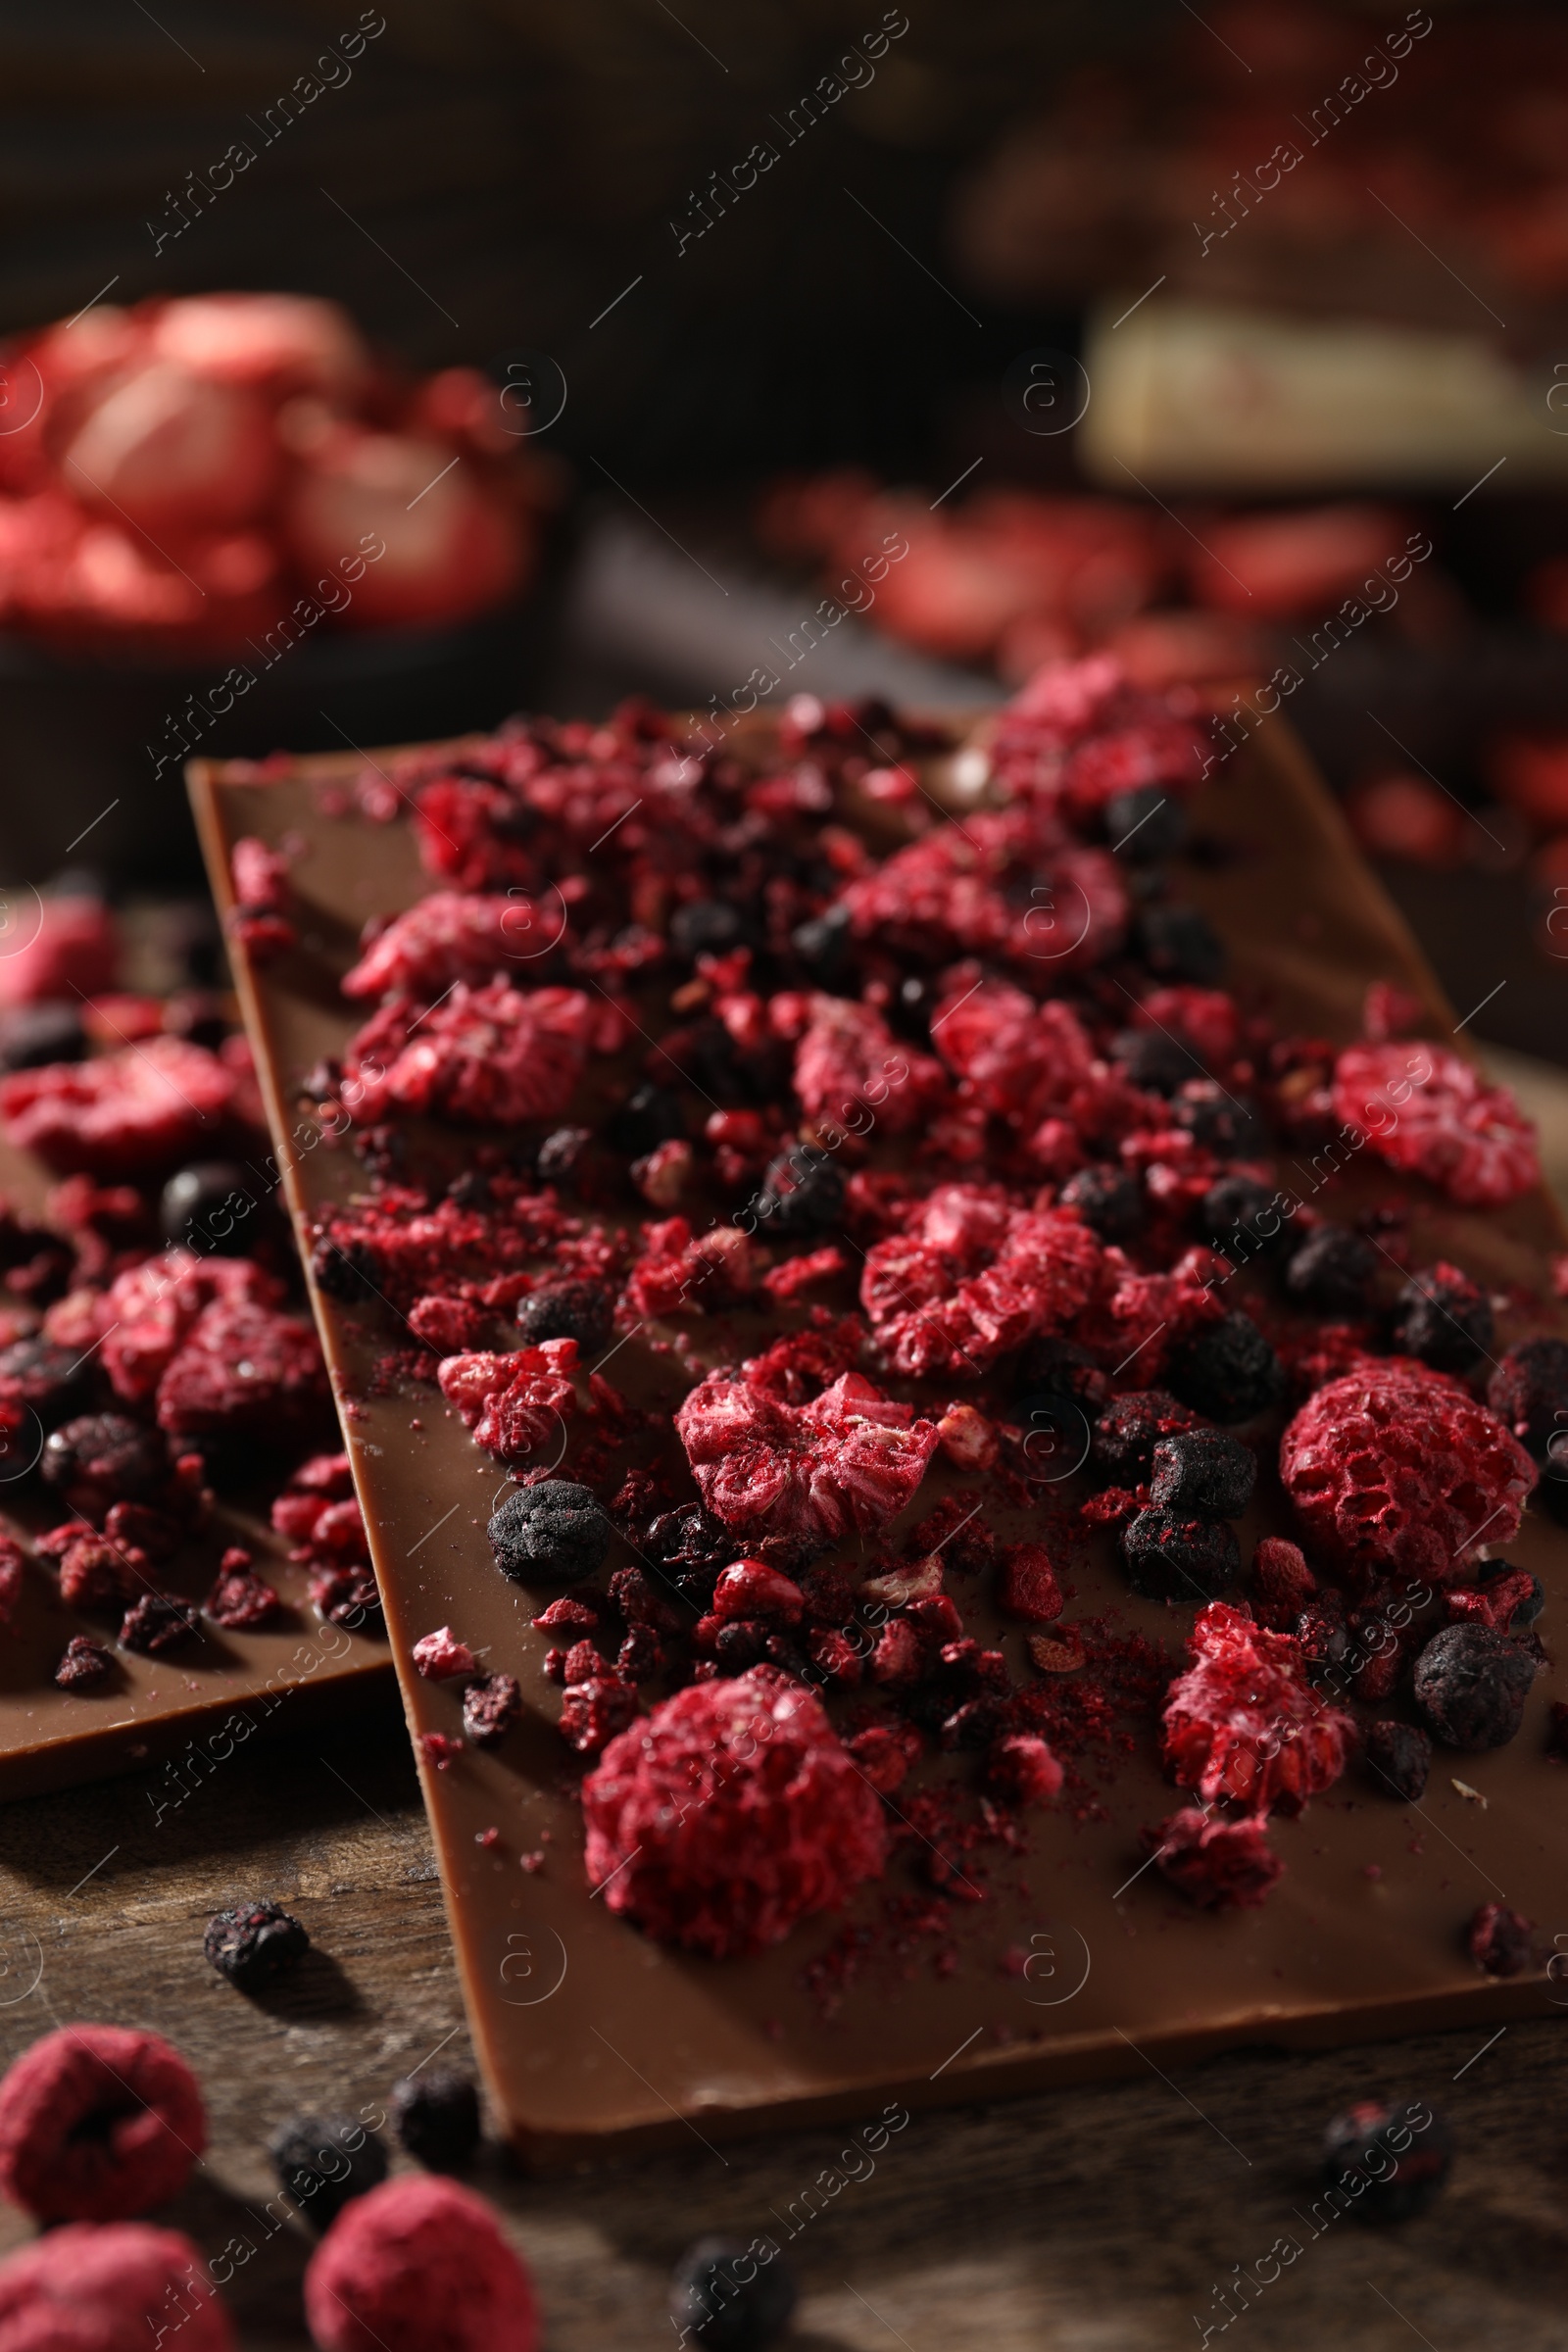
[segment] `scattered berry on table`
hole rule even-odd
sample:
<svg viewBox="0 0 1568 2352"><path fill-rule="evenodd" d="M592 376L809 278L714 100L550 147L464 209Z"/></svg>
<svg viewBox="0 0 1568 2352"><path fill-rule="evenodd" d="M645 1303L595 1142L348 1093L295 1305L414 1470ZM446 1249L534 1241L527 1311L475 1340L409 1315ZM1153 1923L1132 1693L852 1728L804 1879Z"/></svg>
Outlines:
<svg viewBox="0 0 1568 2352"><path fill-rule="evenodd" d="M276 2177L313 2229L323 2233L351 2201L377 2187L386 2178L388 2157L382 2140L350 2116L303 2114L293 2117L273 2132L267 2148Z"/></svg>
<svg viewBox="0 0 1568 2352"><path fill-rule="evenodd" d="M310 1946L310 1936L299 1921L273 1902L262 1901L216 1913L209 1922L202 1946L209 1964L243 1992L259 1991L299 1962Z"/></svg>
<svg viewBox="0 0 1568 2352"><path fill-rule="evenodd" d="M176 2325L180 2352L236 2352L236 2340L201 2249L186 2235L133 2222L115 2221L103 2227L74 2222L19 2248L0 2264L0 2343L21 2352L143 2352Z"/></svg>
<svg viewBox="0 0 1568 2352"><path fill-rule="evenodd" d="M178 2193L207 2143L206 2118L195 2075L178 2052L153 2034L84 2023L63 2027L35 2041L0 2080L0 2192L42 2222L125 2220L166 2203Z"/></svg>
<svg viewBox="0 0 1568 2352"><path fill-rule="evenodd" d="M457 2182L422 2174L398 2178L357 2198L339 2218L312 2258L305 2279L305 2316L318 2352L537 2352L539 2317L530 2274L508 2242L490 2206Z"/></svg>
<svg viewBox="0 0 1568 2352"><path fill-rule="evenodd" d="M390 2102L392 2121L401 2144L418 2162L433 2172L456 2172L468 2163L478 2147L481 2131L478 2089L472 2078L453 2068L430 2067L395 2083Z"/></svg>
<svg viewBox="0 0 1568 2352"><path fill-rule="evenodd" d="M1423 2100L1395 2103L1371 2097L1354 2104L1332 2119L1325 2133L1321 2175L1328 2189L1340 2191L1337 2208L1369 2223L1396 2223L1413 2218L1429 2206L1442 2186L1451 2163L1452 2137L1446 2121Z"/></svg>
<svg viewBox="0 0 1568 2352"><path fill-rule="evenodd" d="M707 2352L765 2352L787 2328L797 2302L797 2285L770 2239L760 2253L760 2240L749 2247L740 2241L715 2236L699 2239L679 2259L670 2281L668 2304L671 2323L682 2345L690 2340Z"/></svg>

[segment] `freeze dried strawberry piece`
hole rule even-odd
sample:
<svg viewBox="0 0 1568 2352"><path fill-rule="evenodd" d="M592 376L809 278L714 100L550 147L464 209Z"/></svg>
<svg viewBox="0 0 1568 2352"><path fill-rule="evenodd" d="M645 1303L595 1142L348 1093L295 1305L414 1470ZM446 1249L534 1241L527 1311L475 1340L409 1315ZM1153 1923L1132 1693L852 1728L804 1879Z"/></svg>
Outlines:
<svg viewBox="0 0 1568 2352"><path fill-rule="evenodd" d="M217 1300L203 1311L159 1383L157 1412L160 1426L175 1437L221 1437L276 1445L300 1439L324 1418L328 1396L325 1370L314 1325L306 1319L252 1302Z"/></svg>
<svg viewBox="0 0 1568 2352"><path fill-rule="evenodd" d="M1002 979L987 979L967 992L957 988L934 1009L931 1025L932 1041L951 1067L968 1081L986 1109L1020 1123L1036 1123L1053 1106L1063 1103L1078 1084L1088 1078L1094 1058L1092 1044L1072 1008L1054 998L1038 1004L1024 991Z"/></svg>
<svg viewBox="0 0 1568 2352"><path fill-rule="evenodd" d="M1059 1330L1084 1308L1098 1277L1102 1253L1099 1239L1072 1212L1016 1208L999 1187L954 1184L940 1187L911 1214L906 1235L877 1244L866 1255L859 1292L880 1350L901 1372L977 1374L1030 1338Z"/></svg>
<svg viewBox="0 0 1568 2352"><path fill-rule="evenodd" d="M914 1407L887 1398L862 1376L848 1371L808 1404L794 1408L722 1372L714 1372L689 1394L674 1419L706 1506L728 1526L746 1535L819 1536L835 1541L850 1533L872 1534L895 1516L916 1492L938 1441L935 1425L915 1418Z"/></svg>
<svg viewBox="0 0 1568 2352"><path fill-rule="evenodd" d="M876 1791L844 1748L814 1695L771 1669L760 1668L740 1677L695 1685L677 1693L612 1742L583 1785L587 1880L609 1905L658 1940L723 1959L759 1952L782 1940L800 1920L843 1902L858 1885L886 1868L887 1831Z"/></svg>
<svg viewBox="0 0 1568 2352"><path fill-rule="evenodd" d="M413 1644L412 1653L416 1670L426 1680L437 1681L478 1675L478 1662L468 1645L456 1637L448 1625L421 1638Z"/></svg>
<svg viewBox="0 0 1568 2352"><path fill-rule="evenodd" d="M1247 1805L1260 1817L1275 1809L1293 1815L1342 1775L1354 1735L1353 1720L1323 1702L1306 1679L1300 1645L1295 1637L1260 1628L1244 1609L1214 1601L1200 1611L1188 1642L1189 1669L1170 1684L1163 1711L1162 1756L1178 1786L1194 1788L1210 1806L1222 1798Z"/></svg>
<svg viewBox="0 0 1568 2352"><path fill-rule="evenodd" d="M567 988L514 989L504 977L477 988L460 980L442 1000L427 1007L409 996L393 998L357 1032L345 1054L345 1082L358 1086L361 1116L370 1121L394 1111L414 1111L461 1123L508 1126L564 1113L585 1065L592 1035L595 1008L585 993Z"/></svg>
<svg viewBox="0 0 1568 2352"><path fill-rule="evenodd" d="M12 1144L36 1153L52 1170L113 1176L139 1173L197 1155L202 1143L213 1141L235 1097L235 1078L222 1061L206 1048L161 1035L142 1045L83 1061L22 1070L0 1081L0 1124Z"/></svg>
<svg viewBox="0 0 1568 2352"><path fill-rule="evenodd" d="M519 969L560 942L565 931L565 908L558 894L542 902L515 890L501 896L438 890L388 922L341 981L342 994L351 999L374 999L392 993L415 998L436 997L455 980L477 986L514 965Z"/></svg>
<svg viewBox="0 0 1568 2352"><path fill-rule="evenodd" d="M1264 1821L1255 1815L1236 1822L1206 1815L1199 1808L1186 1808L1142 1835L1142 1841L1163 1876L1189 1900L1201 1909L1260 1907L1286 1867L1268 1845Z"/></svg>
<svg viewBox="0 0 1568 2352"><path fill-rule="evenodd" d="M1451 1378L1401 1358L1368 1365L1321 1388L1298 1411L1280 1439L1280 1477L1310 1541L1322 1553L1360 1580L1381 1581L1399 1575L1441 1583L1452 1580L1478 1542L1502 1545L1514 1536L1538 1472L1528 1453L1502 1423Z"/></svg>
<svg viewBox="0 0 1568 2352"><path fill-rule="evenodd" d="M136 1597L143 1585L137 1571L148 1566L144 1556L128 1550L91 1533L84 1533L70 1544L59 1558L60 1593L67 1606L89 1612L120 1612Z"/></svg>
<svg viewBox="0 0 1568 2352"><path fill-rule="evenodd" d="M563 1434L564 1417L575 1411L576 1397L571 1375L577 1365L577 1341L562 1339L503 1354L480 1351L448 1358L440 1365L437 1377L442 1392L473 1433L477 1444L503 1460L516 1462Z"/></svg>
<svg viewBox="0 0 1568 2352"><path fill-rule="evenodd" d="M866 1108L887 1133L906 1133L919 1126L932 1103L948 1091L946 1078L936 1058L896 1039L875 1007L819 993L810 1000L810 1018L796 1050L793 1083L802 1105L811 1118L864 1125Z"/></svg>
<svg viewBox="0 0 1568 2352"><path fill-rule="evenodd" d="M252 1554L242 1546L231 1546L222 1553L220 1563L220 1573L204 1605L204 1613L219 1625L230 1630L251 1630L273 1622L283 1607L275 1588L255 1572Z"/></svg>
<svg viewBox="0 0 1568 2352"><path fill-rule="evenodd" d="M1541 1184L1542 1176L1536 1130L1506 1088L1495 1085L1452 1051L1433 1044L1366 1043L1346 1048L1335 1063L1332 1092L1335 1117L1363 1136L1369 1149L1394 1166L1426 1179L1463 1206L1502 1206Z"/></svg>
<svg viewBox="0 0 1568 2352"><path fill-rule="evenodd" d="M478 1349L493 1325L494 1316L469 1300L426 1293L415 1301L408 1314L408 1325L420 1344L444 1357Z"/></svg>
<svg viewBox="0 0 1568 2352"><path fill-rule="evenodd" d="M1002 1555L998 1585L998 1604L1004 1614L1034 1624L1046 1624L1059 1617L1064 1602L1054 1565L1045 1545L1026 1542L1007 1548Z"/></svg>

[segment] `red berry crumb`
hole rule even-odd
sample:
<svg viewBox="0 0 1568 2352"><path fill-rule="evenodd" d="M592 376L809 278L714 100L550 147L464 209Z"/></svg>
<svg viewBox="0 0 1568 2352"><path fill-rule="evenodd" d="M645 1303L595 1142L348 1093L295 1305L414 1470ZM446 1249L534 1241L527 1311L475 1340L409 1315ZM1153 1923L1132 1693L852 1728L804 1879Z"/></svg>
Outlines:
<svg viewBox="0 0 1568 2352"><path fill-rule="evenodd" d="M348 2203L312 2258L305 2279L305 2310L311 2333L320 2352L535 2352L540 2326L530 2275L505 2238L493 2211L472 2192L446 2179L417 2173L386 2182Z"/></svg>
<svg viewBox="0 0 1568 2352"><path fill-rule="evenodd" d="M1259 1907L1284 1871L1284 1864L1268 1846L1263 1821L1253 1816L1237 1822L1208 1816L1197 1808L1187 1808L1170 1817L1157 1828L1143 1832L1143 1842L1164 1877L1199 1908Z"/></svg>
<svg viewBox="0 0 1568 2352"><path fill-rule="evenodd" d="M235 2352L235 2338L203 2255L193 2242L181 2234L131 2222L116 2222L105 2228L76 2223L54 2230L12 2254L0 2267L0 2344L9 2352L142 2352L176 2329L179 2352Z"/></svg>
<svg viewBox="0 0 1568 2352"><path fill-rule="evenodd" d="M205 1612L214 1622L229 1630L250 1630L273 1622L283 1605L275 1589L265 1579L255 1573L251 1553L239 1545L224 1550L220 1562L220 1574L204 1605Z"/></svg>
<svg viewBox="0 0 1568 2352"><path fill-rule="evenodd" d="M1529 1455L1500 1421L1448 1377L1401 1360L1368 1365L1320 1389L1295 1416L1280 1441L1280 1476L1305 1529L1323 1552L1353 1572L1385 1579L1397 1573L1438 1582L1452 1576L1478 1539L1496 1545L1512 1539L1537 1473Z"/></svg>
<svg viewBox="0 0 1568 2352"><path fill-rule="evenodd" d="M24 1555L20 1544L12 1538L0 1536L0 1634L8 1628L14 1617L22 1595L24 1571Z"/></svg>
<svg viewBox="0 0 1568 2352"><path fill-rule="evenodd" d="M74 2024L34 2041L0 2082L0 2192L41 2221L122 2221L167 2202L178 2193L206 2144L206 2120L196 2078L178 2052L153 2034L106 2026Z"/></svg>
<svg viewBox="0 0 1568 2352"><path fill-rule="evenodd" d="M479 1664L469 1646L456 1638L449 1625L418 1639L413 1645L413 1659L419 1674L427 1680L438 1681L478 1675Z"/></svg>
<svg viewBox="0 0 1568 2352"><path fill-rule="evenodd" d="M114 1660L111 1652L100 1643L78 1634L69 1642L55 1670L54 1681L63 1690L88 1690L100 1684L113 1672Z"/></svg>
<svg viewBox="0 0 1568 2352"><path fill-rule="evenodd" d="M998 1740L987 1755L986 1780L994 1794L1016 1804L1048 1803L1060 1792L1064 1777L1063 1769L1045 1740L1031 1734L1015 1734Z"/></svg>
<svg viewBox="0 0 1568 2352"><path fill-rule="evenodd" d="M1534 1923L1520 1913L1497 1902L1490 1902L1479 1907L1467 1929L1467 1949L1480 1968L1488 1975L1500 1978L1518 1975L1529 1966Z"/></svg>
<svg viewBox="0 0 1568 2352"><path fill-rule="evenodd" d="M614 1740L583 1786L587 1878L611 1905L658 1940L719 1957L758 1952L781 1940L799 1920L844 1900L862 1880L881 1875L887 1856L887 1833L878 1797L840 1742L814 1694L764 1666L730 1681L696 1684L666 1699L649 1718Z"/></svg>
<svg viewBox="0 0 1568 2352"><path fill-rule="evenodd" d="M1209 1805L1224 1799L1245 1803L1260 1816L1275 1808L1294 1815L1343 1774L1356 1727L1348 1716L1325 1704L1306 1680L1298 1641L1256 1625L1247 1611L1216 1601L1200 1611L1188 1643L1191 1666L1170 1687L1163 1714L1163 1758L1179 1786L1196 1789Z"/></svg>
<svg viewBox="0 0 1568 2352"><path fill-rule="evenodd" d="M417 1743L424 1755L437 1771L446 1772L464 1749L465 1743L462 1739L436 1732L424 1732L417 1735Z"/></svg>

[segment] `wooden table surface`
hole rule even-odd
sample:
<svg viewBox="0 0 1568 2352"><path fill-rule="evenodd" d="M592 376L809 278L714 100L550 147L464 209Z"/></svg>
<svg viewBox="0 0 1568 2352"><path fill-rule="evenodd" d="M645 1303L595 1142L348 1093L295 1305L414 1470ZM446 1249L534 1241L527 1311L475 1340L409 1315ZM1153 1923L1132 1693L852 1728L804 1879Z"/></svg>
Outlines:
<svg viewBox="0 0 1568 2352"><path fill-rule="evenodd" d="M1302 2251L1232 2325L1250 2347L1314 2352L1335 2341L1376 2352L1507 2345L1514 2352L1558 2352L1568 2339L1568 2042L1552 2023L1511 2026L1489 2045L1473 2031L1306 2057L1247 2050L1167 2076L913 2119L868 2167L863 2150L835 2173L858 2173L807 2223L805 2193L852 2143L850 2129L773 2135L714 2151L694 2132L688 2150L534 2181L487 2151L473 2182L500 2206L540 2285L549 2352L634 2352L674 2342L662 2296L671 2262L697 2233L772 2234L795 2271L803 2295L790 2352L1175 2352L1226 2319L1214 2291L1293 2234ZM212 2256L246 2233L260 2248L224 2291L246 2352L306 2345L298 2287L311 2241L301 2223L267 2237L267 2136L292 2112L346 2110L373 2123L395 2080L434 2054L466 2062L468 2046L429 1838L394 1696L385 1712L325 1739L239 1750L172 1809L164 1777L114 1781L8 1806L0 1848L0 2063L54 2024L86 2019L151 2027L182 2048L202 2077L211 2122L210 2152L168 2218ZM1423 2219L1382 2231L1346 2217L1312 2236L1317 2139L1329 2115L1357 2095L1419 2095L1449 2116L1458 2148L1448 2190ZM202 1960L201 1936L210 1912L258 1893L281 1899L308 1925L315 1948L295 1976L261 2001L239 1997ZM1568 1177L1568 1121L1546 1129L1559 1191ZM1526 1067L1533 1109L1552 1112L1551 1077ZM23 2218L0 2209L0 2249L29 2234Z"/></svg>

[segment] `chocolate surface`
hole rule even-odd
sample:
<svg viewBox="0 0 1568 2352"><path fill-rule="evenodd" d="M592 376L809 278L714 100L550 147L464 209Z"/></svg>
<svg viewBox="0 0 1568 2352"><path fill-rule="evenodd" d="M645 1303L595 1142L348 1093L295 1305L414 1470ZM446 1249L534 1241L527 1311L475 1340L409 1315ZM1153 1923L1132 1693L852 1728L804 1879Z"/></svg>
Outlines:
<svg viewBox="0 0 1568 2352"><path fill-rule="evenodd" d="M1020 1851L996 1842L947 1855L981 1900L937 1901L920 1838L842 1917L812 1920L760 1959L713 1964L659 1949L610 1911L584 1882L577 1764L554 1729L562 1694L541 1672L550 1638L528 1624L540 1603L495 1573L482 1528L508 1481L430 1386L390 1387L385 1360L409 1339L384 1304L351 1307L315 1297L370 1538L409 1721L416 1734L460 1734L460 1686L422 1683L409 1660L414 1641L443 1624L523 1687L523 1715L497 1749L420 1763L475 2039L495 2100L517 2149L541 2165L583 2155L616 2134L720 2133L775 2118L860 2112L872 2093L931 2104L1140 2069L1249 2040L1305 2046L1543 2013L1568 1997L1544 1965L1568 1920L1568 1764L1547 1755L1547 1707L1564 1690L1556 1619L1568 1603L1568 1535L1532 1509L1507 1557L1541 1575L1548 1599L1538 1629L1547 1654L1515 1742L1490 1755L1438 1752L1426 1797L1413 1808L1381 1793L1353 1768L1298 1819L1270 1825L1288 1873L1260 1912L1197 1915L1145 1863L1139 1833L1177 1808L1148 1725L1090 1774L1096 1802L1082 1821L1061 1810L1028 1816ZM1242 1002L1337 1043L1357 1035L1365 984L1391 978L1417 995L1446 1041L1454 1016L1286 730L1272 722L1203 789L1194 819L1211 854L1182 866L1181 887L1226 938ZM228 906L228 846L242 834L294 839L299 946L237 976L264 1086L292 1207L301 1225L365 1183L351 1148L309 1144L297 1095L304 1071L342 1048L361 1016L337 995L365 918L409 906L429 889L407 823L372 824L352 810L358 759L321 756L270 782L197 761L191 783L219 903ZM1544 1194L1497 1212L1466 1212L1357 1155L1340 1175L1277 1151L1281 1180L1336 1216L1381 1201L1407 1211L1412 1264L1449 1257L1495 1287L1544 1298L1563 1231ZM612 1376L637 1402L670 1408L706 1366L751 1353L777 1317L689 1317L689 1346L657 1324L618 1346ZM1062 1628L1100 1617L1166 1645L1174 1672L1191 1613L1132 1596L1108 1535L1073 1560ZM1535 1969L1506 1983L1483 1979L1464 1947L1468 1920L1486 1900L1505 1900L1537 1923ZM1240 1530L1243 1550L1291 1522L1271 1465L1281 1415L1255 1426L1266 1472ZM1030 1679L1024 1629L999 1621L956 1579L967 1630L1005 1648L1016 1681ZM890 1540L951 1493L977 1489L939 1457ZM458 1173L472 1143L414 1128L410 1147ZM1550 1303L1500 1316L1497 1351L1525 1330L1565 1328ZM1039 1532L1031 1516L986 1496L986 1514L1001 1543ZM952 1779L952 1759L934 1758L899 1795ZM888 1383L896 1394L940 1405L939 1384ZM616 1538L606 1574L635 1557ZM943 794L952 770L936 764L926 783ZM820 1296L847 1306L855 1278Z"/></svg>

